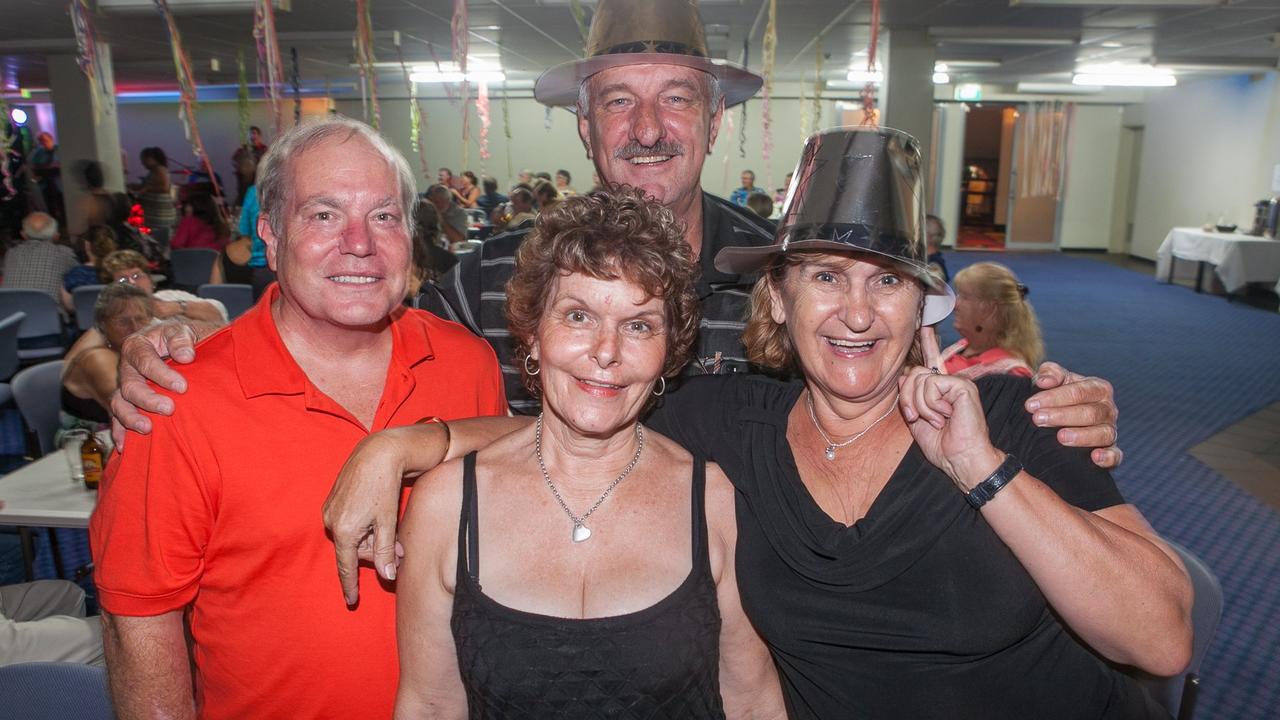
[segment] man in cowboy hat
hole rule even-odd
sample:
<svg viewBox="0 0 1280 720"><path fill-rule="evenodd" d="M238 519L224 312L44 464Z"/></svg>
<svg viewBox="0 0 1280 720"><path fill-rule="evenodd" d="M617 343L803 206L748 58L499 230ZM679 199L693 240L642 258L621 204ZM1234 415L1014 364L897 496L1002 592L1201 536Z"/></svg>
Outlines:
<svg viewBox="0 0 1280 720"><path fill-rule="evenodd" d="M587 57L551 68L538 79L534 96L543 104L572 108L577 114L579 135L603 182L637 186L673 211L684 224L690 248L700 260L703 272L699 287L703 320L692 372L736 372L747 368L740 340L752 277L718 272L711 263L717 250L730 245L768 245L772 239L773 226L703 191L699 183L703 164L714 145L724 110L751 97L762 84L761 78L742 68L709 60L701 19L691 0L657 0L641 3L622 0L600 0L589 33ZM525 392L506 329L504 285L514 270L514 254L529 231L526 227L489 240L477 251L463 256L459 264L439 282L440 296L432 309L472 328L494 346L503 367L509 401L515 411L530 411L539 406Z"/></svg>

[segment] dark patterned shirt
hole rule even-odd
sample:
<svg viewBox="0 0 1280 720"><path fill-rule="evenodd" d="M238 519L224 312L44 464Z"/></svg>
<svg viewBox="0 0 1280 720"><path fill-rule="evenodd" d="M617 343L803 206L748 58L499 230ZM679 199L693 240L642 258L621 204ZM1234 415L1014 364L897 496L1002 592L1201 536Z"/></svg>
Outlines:
<svg viewBox="0 0 1280 720"><path fill-rule="evenodd" d="M694 359L686 369L686 374L745 372L748 367L741 338L750 304L749 295L757 276L721 273L712 264L719 249L732 246L759 246L773 243L773 223L731 205L727 201L703 192L703 239L700 258L701 274L697 286L702 315ZM524 228L486 240L477 251L462 254L457 265L432 290L425 288L424 308L469 327L493 345L502 368L509 405L515 413L536 413L541 403L527 393L521 381L521 358L516 358L505 315L506 284L515 270L515 252L531 228Z"/></svg>
<svg viewBox="0 0 1280 720"><path fill-rule="evenodd" d="M79 264L72 250L68 247L41 240L25 240L9 250L5 256L3 274L3 287L14 289L29 289L42 291L60 303L60 291L63 286L63 275Z"/></svg>

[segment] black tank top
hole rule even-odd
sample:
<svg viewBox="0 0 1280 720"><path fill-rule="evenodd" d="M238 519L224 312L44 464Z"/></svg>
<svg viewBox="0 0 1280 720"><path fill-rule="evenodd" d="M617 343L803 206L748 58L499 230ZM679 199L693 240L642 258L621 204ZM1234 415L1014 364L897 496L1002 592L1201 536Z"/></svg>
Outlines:
<svg viewBox="0 0 1280 720"><path fill-rule="evenodd" d="M718 679L720 618L707 550L707 532L704 511L705 462L695 458L692 488L692 569L680 587L651 607L633 613L605 618L569 619L525 612L502 605L484 595L479 582L477 495L474 452L464 459L464 494L459 534L457 574L452 621L461 677L467 693L470 719L522 718L724 718Z"/></svg>
<svg viewBox="0 0 1280 720"><path fill-rule="evenodd" d="M74 417L95 423L103 424L111 422L111 415L93 399L80 398L71 393L65 386L60 386L60 404L62 411Z"/></svg>

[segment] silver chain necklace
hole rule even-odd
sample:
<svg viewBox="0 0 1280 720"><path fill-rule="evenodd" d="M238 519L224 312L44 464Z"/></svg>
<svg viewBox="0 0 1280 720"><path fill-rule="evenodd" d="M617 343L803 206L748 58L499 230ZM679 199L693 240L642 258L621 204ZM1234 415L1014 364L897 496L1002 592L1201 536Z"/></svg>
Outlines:
<svg viewBox="0 0 1280 720"><path fill-rule="evenodd" d="M834 461L836 456L836 450L849 445L861 438L883 421L897 408L897 393L893 402L885 413L864 429L846 440L838 443L834 442L822 428L815 414L811 392L806 392L806 403L809 415L814 426L827 444L824 453L827 461Z"/></svg>
<svg viewBox="0 0 1280 720"><path fill-rule="evenodd" d="M535 427L535 451L539 466L547 486L565 513L573 523L571 538L574 543L581 543L590 538L592 531L585 525L585 521L596 511L615 489L635 468L641 456L644 446L643 426L637 421L635 428L638 446L634 456L618 477L614 479L592 506L580 517L574 515L552 481L542 456L542 438L543 416L540 412Z"/></svg>

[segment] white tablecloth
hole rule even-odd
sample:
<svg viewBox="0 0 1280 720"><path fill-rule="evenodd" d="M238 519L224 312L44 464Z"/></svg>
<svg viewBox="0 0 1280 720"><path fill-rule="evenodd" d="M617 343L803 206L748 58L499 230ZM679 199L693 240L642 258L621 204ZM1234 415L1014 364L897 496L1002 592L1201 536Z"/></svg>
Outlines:
<svg viewBox="0 0 1280 720"><path fill-rule="evenodd" d="M64 453L60 450L22 467L0 478L0 498L5 505L0 511L0 525L71 528L86 528L97 501L97 492L87 490L82 482L72 482L70 468Z"/></svg>
<svg viewBox="0 0 1280 720"><path fill-rule="evenodd" d="M1227 292L1237 292L1250 282L1264 282L1277 285L1277 291L1280 291L1280 241L1235 233L1206 232L1198 228L1181 227L1170 230L1157 252L1156 280L1167 281L1173 259L1212 263Z"/></svg>

